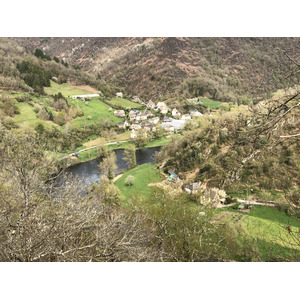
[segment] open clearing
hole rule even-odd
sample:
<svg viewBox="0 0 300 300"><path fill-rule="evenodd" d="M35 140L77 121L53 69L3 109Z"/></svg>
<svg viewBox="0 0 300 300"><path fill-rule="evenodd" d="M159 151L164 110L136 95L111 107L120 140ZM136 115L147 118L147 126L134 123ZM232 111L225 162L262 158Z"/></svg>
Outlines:
<svg viewBox="0 0 300 300"><path fill-rule="evenodd" d="M154 168L154 166L151 162L146 164L140 165L132 169L125 172L122 177L116 180L115 184L127 200L134 196L150 197L151 188L147 184L161 181L158 170ZM125 181L130 174L135 177L134 185L130 186L125 185Z"/></svg>
<svg viewBox="0 0 300 300"><path fill-rule="evenodd" d="M215 109L220 107L222 103L218 101L207 98L203 98L205 97L199 99L204 103L200 104L206 107L210 107L209 108Z"/></svg>
<svg viewBox="0 0 300 300"><path fill-rule="evenodd" d="M124 120L115 116L114 116L112 111L109 111L110 107L101 101L96 99L93 99L87 102L83 102L80 100L72 99L68 99L68 103L73 103L77 105L81 108L82 108L84 112L84 116L75 119L69 122L72 124L77 125L82 128L84 124L89 125L87 124L97 123L101 120L109 119L111 120L113 124L115 124ZM86 119L90 116L91 120Z"/></svg>
<svg viewBox="0 0 300 300"><path fill-rule="evenodd" d="M292 241L292 234L299 235L299 223L296 218L288 215L284 212L271 207L263 206L254 206L249 214L229 209L226 218L228 218L236 224L240 224L244 230L246 235L257 240L258 242L258 249L264 260L268 260L268 255L271 251L283 257L293 254L293 249L297 251L300 258L300 247L296 245L291 245L285 241ZM289 226L290 234L287 229Z"/></svg>
<svg viewBox="0 0 300 300"><path fill-rule="evenodd" d="M75 86L68 84L70 83L58 84L53 81L50 81L51 87L45 87L44 89L47 94L52 95L59 93L59 92L65 97L77 95L93 94L98 92L96 90L89 86Z"/></svg>
<svg viewBox="0 0 300 300"><path fill-rule="evenodd" d="M108 100L108 103L112 103L110 104L115 105L122 107L123 109L127 109L128 107L133 108L140 108L144 106L140 104L139 104L123 98L115 98Z"/></svg>
<svg viewBox="0 0 300 300"><path fill-rule="evenodd" d="M18 106L20 110L20 114L14 115L14 119L19 126L22 127L26 127L35 128L36 125L40 123L44 125L44 127L49 127L53 125L54 125L54 123L45 121L38 118L32 106L25 102L18 102Z"/></svg>

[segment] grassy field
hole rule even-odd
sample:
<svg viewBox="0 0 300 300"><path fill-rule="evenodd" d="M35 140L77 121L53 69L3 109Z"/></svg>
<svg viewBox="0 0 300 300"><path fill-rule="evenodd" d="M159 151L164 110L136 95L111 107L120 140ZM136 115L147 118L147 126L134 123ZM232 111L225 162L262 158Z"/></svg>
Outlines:
<svg viewBox="0 0 300 300"><path fill-rule="evenodd" d="M109 100L108 101L108 102L114 105L116 105L120 106L125 109L129 107L132 108L140 108L144 106L138 103L133 102L129 100L121 98L114 98Z"/></svg>
<svg viewBox="0 0 300 300"><path fill-rule="evenodd" d="M199 99L204 103L200 104L206 107L210 107L209 108L215 109L220 107L222 103L218 101L213 100L208 98L203 98L205 97Z"/></svg>
<svg viewBox="0 0 300 300"><path fill-rule="evenodd" d="M115 184L127 200L134 196L138 196L147 197L150 195L151 189L147 184L161 181L159 174L157 169L155 169L153 163L148 163L136 167L132 169L125 172L122 177L117 180ZM129 186L125 185L125 178L130 175L135 176L135 181L133 185Z"/></svg>
<svg viewBox="0 0 300 300"><path fill-rule="evenodd" d="M112 123L115 124L124 120L115 116L114 117L113 111L109 111L110 107L101 101L94 99L90 101L88 101L88 105L86 105L84 101L83 103L81 100L71 99L68 100L69 103L73 103L77 105L81 108L82 108L84 112L84 116L79 118L77 118L69 122L72 124L80 126L82 128L86 123L86 125L99 122L102 118L102 120L107 119L111 119ZM89 116L91 116L91 120L86 119Z"/></svg>
<svg viewBox="0 0 300 300"><path fill-rule="evenodd" d="M77 95L93 94L96 92L93 92L87 89L82 88L84 87L79 87L73 86L67 83L62 84L58 84L52 81L51 82L50 81L51 85L50 87L45 87L44 89L47 94L52 95L59 93L59 92L65 97Z"/></svg>
<svg viewBox="0 0 300 300"><path fill-rule="evenodd" d="M294 217L288 215L284 212L271 207L263 206L254 206L250 213L234 212L232 209L229 218L234 219L236 215L242 217L237 222L241 224L244 230L246 235L257 240L258 244L258 250L264 260L268 261L269 253L271 252L282 257L286 257L295 252L291 249L297 249L300 259L300 247L294 247L285 242L286 241L291 240L291 236L286 229L289 225L292 232L299 235L299 221Z"/></svg>
<svg viewBox="0 0 300 300"><path fill-rule="evenodd" d="M20 110L20 114L15 115L14 119L19 126L22 127L26 127L35 128L35 126L39 123L43 124L45 128L46 127L55 126L55 124L50 122L51 121L47 122L43 120L39 119L34 111L34 108L30 105L24 102L20 102L17 104Z"/></svg>

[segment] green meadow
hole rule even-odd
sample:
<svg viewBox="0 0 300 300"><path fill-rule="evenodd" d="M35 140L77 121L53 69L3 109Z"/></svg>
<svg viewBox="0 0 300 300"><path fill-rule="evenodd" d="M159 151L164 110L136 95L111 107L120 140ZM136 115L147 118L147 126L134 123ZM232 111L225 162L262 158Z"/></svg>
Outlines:
<svg viewBox="0 0 300 300"><path fill-rule="evenodd" d="M154 164L150 163L146 164L140 165L132 169L128 170L124 172L123 176L116 180L115 184L127 200L134 196L150 197L151 187L148 186L149 183L155 183L161 181L158 170L154 168ZM127 186L125 183L126 178L130 175L134 176L135 180L133 186Z"/></svg>
<svg viewBox="0 0 300 300"><path fill-rule="evenodd" d="M52 95L59 93L59 92L65 97L77 95L94 94L94 92L89 91L82 88L79 88L68 83L60 84L58 84L51 80L50 83L51 86L49 87L45 87L44 89L47 94Z"/></svg>
<svg viewBox="0 0 300 300"><path fill-rule="evenodd" d="M120 106L124 109L127 109L128 107L133 108L140 108L144 106L142 105L123 98L114 98L109 100L108 99L108 103L112 103L110 104Z"/></svg>

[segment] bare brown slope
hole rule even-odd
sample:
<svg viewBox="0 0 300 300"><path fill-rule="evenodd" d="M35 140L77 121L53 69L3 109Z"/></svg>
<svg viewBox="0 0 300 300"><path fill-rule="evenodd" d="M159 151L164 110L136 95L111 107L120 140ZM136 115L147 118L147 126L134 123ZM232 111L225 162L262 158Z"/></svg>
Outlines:
<svg viewBox="0 0 300 300"><path fill-rule="evenodd" d="M128 93L156 99L179 98L200 95L208 92L213 97L224 100L233 100L242 95L247 95L251 97L262 97L271 92L284 86L284 79L290 71L290 65L288 60L281 51L277 51L277 47L286 51L294 58L299 57L300 49L300 38L174 38L169 38L16 38L19 43L32 51L36 48L40 48L51 56L55 55L66 60L70 65L78 65L83 69L100 77L109 82L126 89Z"/></svg>

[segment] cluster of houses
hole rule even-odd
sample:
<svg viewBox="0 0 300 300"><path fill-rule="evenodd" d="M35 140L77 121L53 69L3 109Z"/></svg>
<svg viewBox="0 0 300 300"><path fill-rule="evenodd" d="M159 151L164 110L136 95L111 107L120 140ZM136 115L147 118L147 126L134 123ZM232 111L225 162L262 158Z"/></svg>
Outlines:
<svg viewBox="0 0 300 300"><path fill-rule="evenodd" d="M147 103L143 103L147 106L146 107L145 111L140 111L135 109L131 109L128 114L128 117L126 121L118 123L118 127L125 130L130 129L132 130L131 134L131 138L136 138L136 130L143 129L147 132L153 132L157 130L157 126L161 126L165 131L172 133L183 128L186 120L193 119L202 116L202 113L196 110L191 111L189 114L180 115L182 114L175 108L171 110L164 102L158 102L157 104L150 99ZM125 118L126 114L125 110L115 110L114 113L115 117ZM153 114L150 110L160 113L160 117ZM172 117L168 117L167 114L170 112L169 116L172 115ZM138 101L138 96L134 98Z"/></svg>
<svg viewBox="0 0 300 300"><path fill-rule="evenodd" d="M200 200L202 204L215 203L225 204L227 195L225 191L217 188L208 188L205 186L207 185L200 182L196 182L192 183L186 184L182 187L184 187L184 191L189 194L195 194L201 192Z"/></svg>

